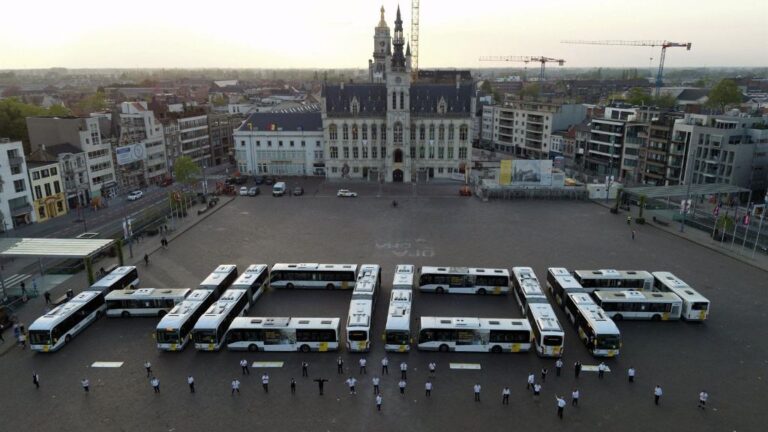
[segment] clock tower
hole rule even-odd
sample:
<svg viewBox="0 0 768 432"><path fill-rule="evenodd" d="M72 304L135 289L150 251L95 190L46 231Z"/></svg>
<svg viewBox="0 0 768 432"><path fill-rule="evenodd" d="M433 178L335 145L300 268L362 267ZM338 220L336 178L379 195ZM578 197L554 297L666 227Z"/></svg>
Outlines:
<svg viewBox="0 0 768 432"><path fill-rule="evenodd" d="M411 182L410 139L410 89L411 83L410 48L404 53L405 41L400 10L398 5L393 41L393 52L387 63L385 78L387 90L387 152L385 160L386 176L387 182Z"/></svg>
<svg viewBox="0 0 768 432"><path fill-rule="evenodd" d="M385 11L383 5L380 10L381 15L379 23L375 29L373 59L369 61L369 69L370 81L374 83L385 83L385 76L387 57L391 55L391 41L390 30L385 21Z"/></svg>

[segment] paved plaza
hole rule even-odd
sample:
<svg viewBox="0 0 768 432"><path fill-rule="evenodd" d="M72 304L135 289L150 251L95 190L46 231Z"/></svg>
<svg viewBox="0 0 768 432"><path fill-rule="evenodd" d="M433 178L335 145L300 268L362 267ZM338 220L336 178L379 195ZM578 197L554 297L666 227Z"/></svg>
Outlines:
<svg viewBox="0 0 768 432"><path fill-rule="evenodd" d="M601 361L590 356L560 309L555 309L567 332L563 376L555 377L553 359L542 359L533 354L390 353L390 375L382 378L383 409L377 412L370 378L379 374L384 345L376 336L368 360L368 375L358 375L358 354L340 353L200 353L189 347L183 353L159 353L152 338L157 318L100 319L56 354L39 354L14 348L0 358L0 430L73 431L195 431L202 430L379 431L561 430L578 431L765 431L768 396L768 344L764 336L767 273L650 226L627 226L623 216L611 215L604 207L586 202L554 201L487 202L458 197L456 186L436 186L432 195L426 186L404 187L393 192L372 187L356 199L334 198L331 186L320 186L301 197L272 198L264 187L259 198L239 197L171 242L169 249L154 253L149 267L139 266L142 287L194 287L219 263L235 263L241 271L252 263L301 262L380 264L383 270L383 288L375 308L373 335L382 334L395 264L495 267L532 266L543 283L547 267L562 266L571 270L610 268L673 272L712 300L710 320L701 324L682 322L619 322L623 340L620 357L605 361L612 371L599 381L596 373L584 372L575 380L572 365L577 360L592 366ZM335 316L346 320L350 291L268 291L248 313L253 316ZM522 317L513 297L416 294L412 316ZM542 366L550 370L538 401L525 388L527 374L534 372L538 381ZM250 376L242 376L238 362L242 359L285 362L282 368L252 369ZM438 366L431 398L423 395L428 363L434 361ZM409 365L406 395L399 395L397 366L403 360ZM148 359L161 383L161 393L154 394L142 364ZM557 419L555 395L564 395L568 401L563 420ZM450 362L479 363L482 370L449 370ZM706 410L697 409L698 393L705 388L711 396ZM350 374L359 379L357 395L350 395L344 382ZM653 406L653 388L658 383L665 389L660 406ZM124 362L120 368L90 368L94 361ZM578 408L570 407L570 392L576 387L582 392ZM235 378L242 380L241 395L230 395L230 381ZM262 390L260 376L266 371L271 376L269 394ZM197 393L190 394L185 380L190 373L196 378ZM510 406L501 405L502 387L511 387ZM625 371L632 365L637 369L636 383L628 384ZM325 396L319 396L314 378L326 378ZM340 354L345 362L345 375L336 374L336 359ZM481 402L473 402L473 384L482 384ZM301 378L301 361L309 361L309 378ZM79 381L88 377L92 391L86 396ZM41 389L31 384L33 370L41 376ZM297 394L289 393L290 378L297 379ZM398 208L391 207L392 194L397 196ZM630 229L638 230L633 242Z"/></svg>

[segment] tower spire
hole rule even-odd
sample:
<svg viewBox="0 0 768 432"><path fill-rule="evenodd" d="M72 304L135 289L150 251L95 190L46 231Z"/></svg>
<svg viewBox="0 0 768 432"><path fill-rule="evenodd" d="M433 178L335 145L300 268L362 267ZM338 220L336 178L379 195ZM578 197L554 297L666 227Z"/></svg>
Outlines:
<svg viewBox="0 0 768 432"><path fill-rule="evenodd" d="M382 4L380 11L380 21L378 25L378 27L387 27L387 25L385 19L385 10L383 5Z"/></svg>
<svg viewBox="0 0 768 432"><path fill-rule="evenodd" d="M403 50L405 44L401 15L399 5L398 6L396 15L394 36L393 40L394 52L392 56L392 68L394 69L405 70L406 64L405 58Z"/></svg>

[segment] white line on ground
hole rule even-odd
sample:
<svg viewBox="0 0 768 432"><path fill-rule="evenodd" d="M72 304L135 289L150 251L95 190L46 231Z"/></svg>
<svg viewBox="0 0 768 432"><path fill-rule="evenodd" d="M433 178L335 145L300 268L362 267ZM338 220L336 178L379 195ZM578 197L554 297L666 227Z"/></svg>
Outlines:
<svg viewBox="0 0 768 432"><path fill-rule="evenodd" d="M252 365L253 368L279 368L283 367L284 362L279 362L275 361L277 362L253 362Z"/></svg>
<svg viewBox="0 0 768 432"><path fill-rule="evenodd" d="M582 371L587 372L598 372L598 365L583 365L582 367ZM611 372L611 370L607 365L605 371L607 372Z"/></svg>
<svg viewBox="0 0 768 432"><path fill-rule="evenodd" d="M476 370L480 370L482 366L478 363L450 363L450 369Z"/></svg>
<svg viewBox="0 0 768 432"><path fill-rule="evenodd" d="M97 361L93 363L92 363L91 367L94 368L120 368L123 364L125 362L113 362Z"/></svg>

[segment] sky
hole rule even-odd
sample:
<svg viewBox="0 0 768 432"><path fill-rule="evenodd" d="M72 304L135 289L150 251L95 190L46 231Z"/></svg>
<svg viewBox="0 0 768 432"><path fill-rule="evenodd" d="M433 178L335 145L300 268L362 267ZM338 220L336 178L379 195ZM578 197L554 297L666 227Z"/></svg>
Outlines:
<svg viewBox="0 0 768 432"><path fill-rule="evenodd" d="M397 2L389 0L265 0L204 2L197 0L130 0L118 2L86 0L46 0L28 1L4 0L0 24L0 69L65 67L80 68L366 68L373 49L373 31L379 20L379 7L385 6L387 22L393 32ZM479 62L480 55L544 56L564 59L569 67L630 67L647 68L658 63L660 48L642 47L575 45L559 43L563 40L664 40L693 43L691 51L680 48L667 49L666 67L713 66L768 66L768 0L471 0L420 0L419 67L519 67L519 63ZM404 0L401 4L406 38L410 39L411 3Z"/></svg>

